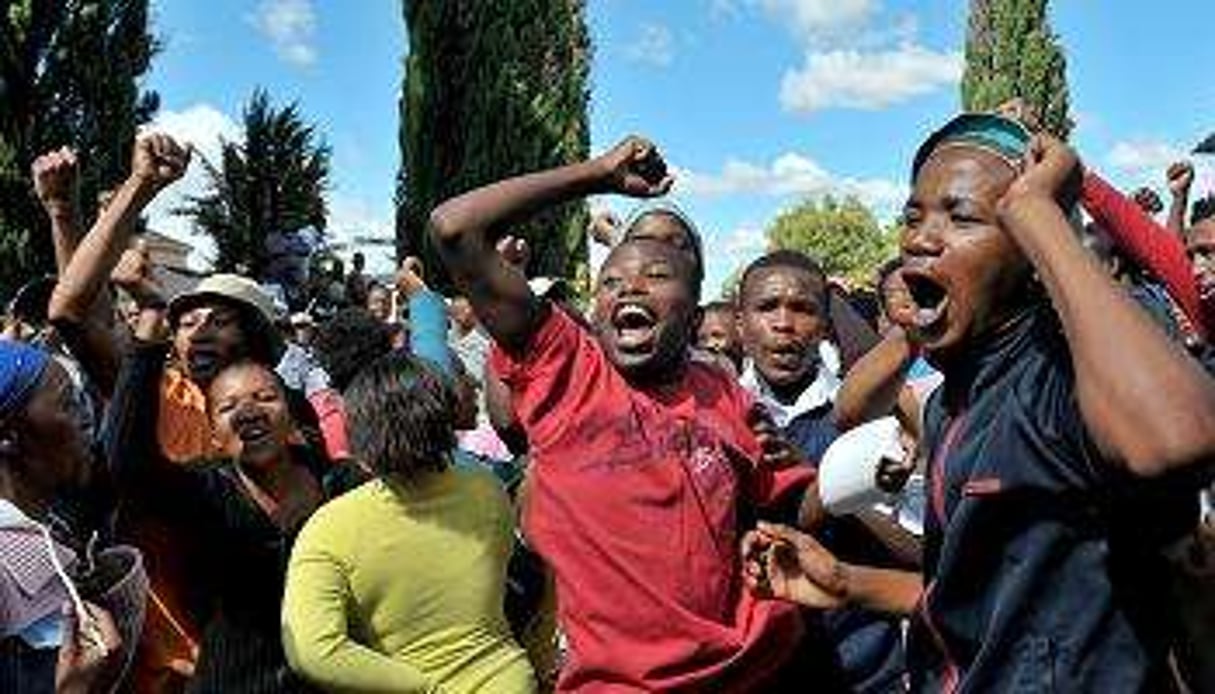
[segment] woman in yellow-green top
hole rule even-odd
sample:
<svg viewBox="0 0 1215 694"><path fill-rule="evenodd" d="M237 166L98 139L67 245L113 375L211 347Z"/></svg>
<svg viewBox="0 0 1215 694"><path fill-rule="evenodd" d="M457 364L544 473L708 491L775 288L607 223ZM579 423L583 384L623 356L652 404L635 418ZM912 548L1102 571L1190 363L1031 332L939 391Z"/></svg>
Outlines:
<svg viewBox="0 0 1215 694"><path fill-rule="evenodd" d="M319 508L299 534L290 559L283 608L283 640L289 663L295 671L324 690L339 692L480 692L506 694L535 692L536 684L526 655L512 638L502 607L513 529L509 499L491 473L454 468L448 463L455 442L452 424L454 393L445 378L421 360L399 352L383 358L364 369L347 388L345 398L351 446L356 458L374 473L373 480Z"/></svg>

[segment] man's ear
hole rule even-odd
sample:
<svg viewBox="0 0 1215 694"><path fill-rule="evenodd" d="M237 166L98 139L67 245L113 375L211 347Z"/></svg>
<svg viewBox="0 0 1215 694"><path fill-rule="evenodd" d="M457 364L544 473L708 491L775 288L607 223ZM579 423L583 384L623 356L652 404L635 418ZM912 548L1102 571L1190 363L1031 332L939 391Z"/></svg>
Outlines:
<svg viewBox="0 0 1215 694"><path fill-rule="evenodd" d="M705 314L704 308L698 305L693 312L691 323L691 333L693 341L695 341L695 337L702 326Z"/></svg>

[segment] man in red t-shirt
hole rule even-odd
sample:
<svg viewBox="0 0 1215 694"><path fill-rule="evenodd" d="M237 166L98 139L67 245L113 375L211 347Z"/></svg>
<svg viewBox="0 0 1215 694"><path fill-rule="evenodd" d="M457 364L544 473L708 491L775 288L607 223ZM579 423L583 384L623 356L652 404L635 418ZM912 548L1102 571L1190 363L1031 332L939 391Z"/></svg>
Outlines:
<svg viewBox="0 0 1215 694"><path fill-rule="evenodd" d="M524 277L497 256L491 235L534 211L587 195L613 192L644 198L664 194L673 183L654 146L638 138L629 138L598 159L498 182L445 202L431 214L431 232L447 268L495 340L494 367L511 389L514 407L528 435L533 461L530 499L523 519L528 538L556 574L560 622L570 642L570 656L557 684L560 691L605 692L666 691L779 691L790 680L804 626L799 611L784 605L757 602L742 589L737 545L741 512L805 489L811 473L803 465L776 470L759 464L761 448L746 424L750 401L723 369L688 360L696 323L701 272L688 253L654 238L625 241L612 251L598 278L589 330L530 293ZM682 224L676 216L665 215L660 223Z"/></svg>

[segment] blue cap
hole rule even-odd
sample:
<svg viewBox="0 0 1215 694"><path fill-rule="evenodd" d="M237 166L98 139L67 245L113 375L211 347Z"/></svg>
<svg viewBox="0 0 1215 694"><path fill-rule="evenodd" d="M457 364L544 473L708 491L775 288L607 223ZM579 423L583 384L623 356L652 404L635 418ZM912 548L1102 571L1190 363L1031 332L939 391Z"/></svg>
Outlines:
<svg viewBox="0 0 1215 694"><path fill-rule="evenodd" d="M912 181L935 152L949 145L969 146L987 151L1001 158L1015 168L1021 166L1032 135L1021 123L1001 115L990 113L965 113L954 118L930 135L917 151L912 168Z"/></svg>

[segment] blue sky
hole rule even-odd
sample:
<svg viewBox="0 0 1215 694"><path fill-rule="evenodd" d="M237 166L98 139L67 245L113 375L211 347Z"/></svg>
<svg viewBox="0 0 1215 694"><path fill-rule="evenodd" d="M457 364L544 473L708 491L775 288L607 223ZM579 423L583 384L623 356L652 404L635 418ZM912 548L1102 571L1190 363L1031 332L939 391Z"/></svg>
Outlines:
<svg viewBox="0 0 1215 694"><path fill-rule="evenodd" d="M675 196L701 226L710 250L708 293L715 293L734 267L763 251L763 227L781 210L808 194L858 194L888 218L905 196L906 165L917 143L931 128L956 110L967 2L955 0L589 0L589 20L595 45L592 103L593 148L598 152L632 131L657 141L679 174ZM398 0L163 0L154 3L154 30L165 42L147 81L163 98L157 126L190 140L205 154L215 155L218 137L238 138L241 106L256 86L266 87L277 102L296 101L334 148L330 227L337 242L365 236L391 237L393 181L398 163L396 100L406 39ZM1215 128L1215 85L1207 77L1215 49L1203 32L1211 13L1208 0L1173 0L1166 11L1149 12L1132 0L1054 0L1051 17L1068 53L1076 143L1087 163L1125 187L1152 182L1162 191L1163 168ZM166 215L178 195L197 190L203 181L196 166L181 185L151 210L152 226L180 236L190 233L184 221ZM1215 163L1200 161L1199 189L1215 189ZM374 268L390 268L389 247L369 249ZM609 199L592 202L626 214L630 202Z"/></svg>

